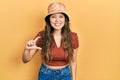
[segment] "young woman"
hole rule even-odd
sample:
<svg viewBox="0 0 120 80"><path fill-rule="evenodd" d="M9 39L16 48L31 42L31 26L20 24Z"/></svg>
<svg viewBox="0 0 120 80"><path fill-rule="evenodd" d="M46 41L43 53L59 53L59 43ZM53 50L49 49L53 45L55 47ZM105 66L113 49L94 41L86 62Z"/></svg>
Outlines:
<svg viewBox="0 0 120 80"><path fill-rule="evenodd" d="M42 62L38 76L38 80L76 80L76 76L77 58L77 52L79 45L78 41L78 37L76 33L71 31L69 25L69 18L67 14L66 13L65 6L63 3L55 2L53 3L51 3L48 7L48 15L45 17L46 25L44 30L39 32L38 33L34 39L27 42L22 58L24 63L29 62L38 50L41 50Z"/></svg>

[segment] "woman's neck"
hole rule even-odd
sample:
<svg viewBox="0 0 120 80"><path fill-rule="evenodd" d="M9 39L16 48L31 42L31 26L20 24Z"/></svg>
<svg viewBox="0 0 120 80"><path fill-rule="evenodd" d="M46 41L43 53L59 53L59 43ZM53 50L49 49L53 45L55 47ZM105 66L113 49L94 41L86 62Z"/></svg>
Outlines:
<svg viewBox="0 0 120 80"><path fill-rule="evenodd" d="M54 30L54 35L61 35L61 30Z"/></svg>

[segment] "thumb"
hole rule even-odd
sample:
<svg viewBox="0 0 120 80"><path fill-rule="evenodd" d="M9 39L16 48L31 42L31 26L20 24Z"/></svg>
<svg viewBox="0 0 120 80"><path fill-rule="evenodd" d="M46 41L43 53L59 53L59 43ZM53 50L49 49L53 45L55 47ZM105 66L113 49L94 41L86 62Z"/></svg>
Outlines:
<svg viewBox="0 0 120 80"><path fill-rule="evenodd" d="M35 49L42 50L42 48L40 47L35 47Z"/></svg>
<svg viewBox="0 0 120 80"><path fill-rule="evenodd" d="M26 49L31 49L29 50L34 49L42 50L42 48L41 47L33 46L30 47L26 46Z"/></svg>
<svg viewBox="0 0 120 80"><path fill-rule="evenodd" d="M35 38L34 41L35 42L40 38L42 37L39 36Z"/></svg>

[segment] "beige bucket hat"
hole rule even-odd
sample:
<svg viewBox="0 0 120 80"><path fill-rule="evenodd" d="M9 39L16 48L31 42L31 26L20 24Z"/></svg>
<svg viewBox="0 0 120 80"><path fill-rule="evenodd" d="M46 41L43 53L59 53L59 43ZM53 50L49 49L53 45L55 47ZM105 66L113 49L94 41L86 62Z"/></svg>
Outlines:
<svg viewBox="0 0 120 80"><path fill-rule="evenodd" d="M64 4L59 2L55 2L51 3L48 7L48 14L45 18L46 23L49 19L50 15L57 13L61 13L65 15L64 16L68 19L69 22L69 18L66 12L66 9Z"/></svg>

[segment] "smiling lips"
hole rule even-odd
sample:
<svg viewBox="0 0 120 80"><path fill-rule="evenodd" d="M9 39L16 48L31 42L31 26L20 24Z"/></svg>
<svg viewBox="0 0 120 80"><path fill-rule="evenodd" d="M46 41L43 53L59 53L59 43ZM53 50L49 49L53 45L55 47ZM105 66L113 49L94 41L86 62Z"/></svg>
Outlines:
<svg viewBox="0 0 120 80"><path fill-rule="evenodd" d="M61 26L61 23L54 23L55 26Z"/></svg>

